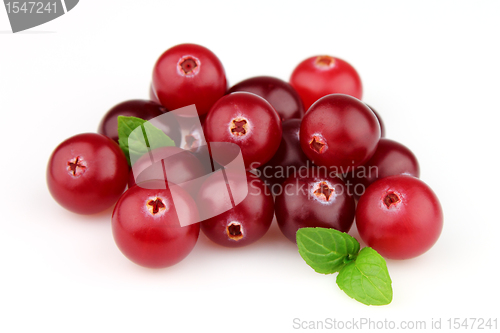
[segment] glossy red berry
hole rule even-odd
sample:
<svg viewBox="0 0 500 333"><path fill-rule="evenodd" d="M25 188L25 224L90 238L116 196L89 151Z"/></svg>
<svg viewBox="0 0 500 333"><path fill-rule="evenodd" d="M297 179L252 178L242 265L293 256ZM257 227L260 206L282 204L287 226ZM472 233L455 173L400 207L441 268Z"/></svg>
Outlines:
<svg viewBox="0 0 500 333"><path fill-rule="evenodd" d="M180 44L169 49L162 54L157 61L154 67L153 74L153 87L160 103L168 109L173 110L193 104L195 104L199 115L206 114L215 102L224 95L227 89L227 83L224 69L222 64L215 54L206 48L202 46L194 44Z"/></svg>
<svg viewBox="0 0 500 333"><path fill-rule="evenodd" d="M374 153L380 138L380 126L375 115L364 103L353 97L341 94L332 94L322 98L312 105L302 120L300 131L300 141L302 149L308 158L318 165L337 168L337 172L342 173L366 162Z"/></svg>
<svg viewBox="0 0 500 333"><path fill-rule="evenodd" d="M275 153L280 145L282 133L282 126L279 116L270 104L263 98L254 94L245 92L237 92L225 96L218 101L212 108L207 116L204 125L205 138L209 142L228 142L237 144L241 149L246 169L257 167L269 161Z"/></svg>
<svg viewBox="0 0 500 333"><path fill-rule="evenodd" d="M255 242L264 236L272 222L274 214L274 205L273 198L269 190L262 180L250 173L242 174L226 171L226 178L220 172L214 173L204 182L199 192L197 202L206 216L214 216L201 222L201 229L207 237L217 244L228 247L242 247ZM246 193L245 187L248 187L248 194L241 202L233 204L239 193ZM220 193L225 193L224 199L220 200ZM231 188L231 194L227 191Z"/></svg>
<svg viewBox="0 0 500 333"><path fill-rule="evenodd" d="M283 183L288 177L298 171L302 167L307 167L312 166L312 164L302 150L300 146L299 135L301 120L299 119L290 119L282 122L282 139L279 147L277 151L270 161L258 168L259 176L273 189L274 185Z"/></svg>
<svg viewBox="0 0 500 333"><path fill-rule="evenodd" d="M92 133L87 133L74 136L64 141L55 149L50 157L46 173L48 189L55 200L66 209L79 214L92 214L100 212L112 206L118 199L125 189L129 171L126 157L117 144L109 138L100 134Z"/></svg>
<svg viewBox="0 0 500 333"><path fill-rule="evenodd" d="M259 76L244 80L235 85L228 90L228 94L235 92L249 92L261 96L269 102L280 116L282 121L296 118L301 119L305 113L303 105L300 97L293 87L288 83L278 78L267 76Z"/></svg>
<svg viewBox="0 0 500 333"><path fill-rule="evenodd" d="M181 261L191 252L197 241L200 229L198 212L194 200L183 190L177 186L165 189L165 181L150 181L140 184L145 187L135 186L129 189L121 196L114 209L112 217L112 230L115 242L123 254L130 260L139 265L151 268L161 268L171 266ZM175 195L175 206L173 199Z"/></svg>
<svg viewBox="0 0 500 333"><path fill-rule="evenodd" d="M130 189L138 183L149 180L164 180L166 174L167 180L171 183L176 184L180 186L189 193L195 196L199 188L199 183L194 181L206 174L205 168L200 161L189 151L176 147L160 147L142 156L135 162L131 171L130 170L128 185Z"/></svg>
<svg viewBox="0 0 500 333"><path fill-rule="evenodd" d="M407 147L395 141L383 138L381 138L374 154L365 164L357 168L352 172L346 173L345 179L351 183L353 191L356 197L361 196L369 185L380 179L390 176L404 174L419 178L420 172L419 165L416 157Z"/></svg>
<svg viewBox="0 0 500 333"><path fill-rule="evenodd" d="M443 213L438 199L432 190L423 182L417 178L405 175L397 175L381 179L369 186L365 193L359 200L356 215L356 224L361 238L371 247L387 259L409 259L422 254L431 248L440 236L443 224Z"/></svg>
<svg viewBox="0 0 500 333"><path fill-rule="evenodd" d="M169 111L163 106L155 102L146 100L130 100L121 103L113 107L105 114L100 123L98 129L98 133L105 135L118 142L118 125L117 120L118 116L130 116L140 118L144 120L150 120L163 114ZM177 146L180 144L181 138L181 131L179 123L174 116L168 118L168 122L158 122L154 124L175 142Z"/></svg>
<svg viewBox="0 0 500 333"><path fill-rule="evenodd" d="M348 190L342 180L336 177L330 177L321 172L316 168L310 168L304 178L299 175L290 177L282 185L282 192L277 195L275 201L275 212L277 221L281 231L291 242L296 242L296 233L298 229L305 227L314 227L333 228L340 231L345 232L349 231L353 223L355 212L355 203L353 197L349 195Z"/></svg>
<svg viewBox="0 0 500 333"><path fill-rule="evenodd" d="M350 95L358 99L362 99L362 85L360 77L354 68L347 62L338 58L326 55L321 55L308 58L300 63L294 70L290 79L290 83L301 96L306 111L317 100L324 96L337 93Z"/></svg>

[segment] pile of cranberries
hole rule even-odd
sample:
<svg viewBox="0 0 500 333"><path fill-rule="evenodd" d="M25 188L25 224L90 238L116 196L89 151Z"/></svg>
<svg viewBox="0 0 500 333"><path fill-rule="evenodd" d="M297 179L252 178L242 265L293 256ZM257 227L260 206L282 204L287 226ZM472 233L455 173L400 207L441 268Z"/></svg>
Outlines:
<svg viewBox="0 0 500 333"><path fill-rule="evenodd" d="M124 255L139 265L156 268L171 266L186 257L196 244L200 230L213 242L228 247L240 247L258 241L268 230L275 215L282 234L295 243L297 229L304 227L326 227L348 233L355 219L360 237L383 256L392 259L407 259L420 255L433 246L441 232L443 221L442 209L436 195L419 177L419 165L413 153L404 145L386 138L382 120L373 108L362 101L362 82L354 67L342 59L325 55L311 57L303 61L293 70L289 83L275 77L261 76L247 79L228 88L224 67L218 57L205 47L193 44L182 44L170 48L161 55L154 66L149 100L129 100L116 105L103 116L96 133L79 134L64 141L52 152L47 169L47 182L50 193L62 207L79 214L95 214L113 206L112 229L115 242ZM126 155L118 143L117 116L137 117L147 121L171 111L194 104L203 128L185 128L185 119L178 117L158 126L176 145L157 148L135 162L133 174ZM234 173L214 158L211 171L200 162L200 132L207 144L220 142L233 143L239 147L244 162L243 173ZM147 167L150 156L161 156L161 168L154 170ZM246 196L237 200L231 195L215 195L227 192L229 188L242 190ZM205 177L202 185L194 186L189 181Z"/></svg>

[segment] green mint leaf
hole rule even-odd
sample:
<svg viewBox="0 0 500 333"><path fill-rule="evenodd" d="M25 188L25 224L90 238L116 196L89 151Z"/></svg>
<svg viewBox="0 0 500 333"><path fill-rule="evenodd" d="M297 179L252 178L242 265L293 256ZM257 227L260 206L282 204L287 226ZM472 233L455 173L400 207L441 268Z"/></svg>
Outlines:
<svg viewBox="0 0 500 333"><path fill-rule="evenodd" d="M147 121L136 117L132 117L118 116L118 132L119 140L118 140L120 147L125 154L129 163L129 165L143 155L149 151L147 150L167 146L175 146L175 142L167 136L164 132L157 128Z"/></svg>
<svg viewBox="0 0 500 333"><path fill-rule="evenodd" d="M377 253L373 248L365 247L359 253L356 259L342 268L337 277L337 284L347 295L366 305L387 305L392 301L393 293L391 281L384 258Z"/></svg>
<svg viewBox="0 0 500 333"><path fill-rule="evenodd" d="M346 233L341 232L334 229L324 228L302 228L297 231L296 237L299 253L309 266L311 266L316 272L324 274L331 274L339 271L347 264L353 260L359 251L360 245L356 239Z"/></svg>
<svg viewBox="0 0 500 333"><path fill-rule="evenodd" d="M126 154L127 159L130 166L129 145L129 137L137 127L139 127L147 121L139 118L133 117L118 116L117 120L118 122L118 135L119 139L118 142L122 151ZM135 142L138 138L136 136ZM146 147L146 153L147 151L147 145ZM132 139L131 142L132 144Z"/></svg>

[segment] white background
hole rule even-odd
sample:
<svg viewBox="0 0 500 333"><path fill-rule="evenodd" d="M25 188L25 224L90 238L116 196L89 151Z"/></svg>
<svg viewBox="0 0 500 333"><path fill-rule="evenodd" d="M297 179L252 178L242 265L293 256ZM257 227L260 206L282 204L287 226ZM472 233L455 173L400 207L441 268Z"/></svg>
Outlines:
<svg viewBox="0 0 500 333"><path fill-rule="evenodd" d="M432 321L441 318L444 332L448 318L498 318L498 234L500 230L498 181L500 61L500 1L421 1L412 3L399 1L226 1L86 1L59 19L19 34L12 34L4 8L0 9L1 198L0 203L0 332L288 332L295 331L293 321L352 320L424 321L430 330ZM95 131L102 115L112 106L127 99L147 98L152 68L159 54L172 46L188 41L209 47L222 60L231 85L250 76L271 75L287 80L296 63L317 53L338 56L354 65L364 80L364 100L380 112L385 123L388 137L409 146L420 160L421 177L440 197L446 221L439 242L427 253L413 260L387 262L393 282L394 298L390 306L368 307L349 298L335 285L335 277L317 274L302 261L294 245L282 236L275 223L264 239L244 249L227 249L215 245L202 235L192 253L178 265L162 270L144 269L127 260L114 245L110 225L111 210L91 217L68 213L52 199L45 185L45 170L50 153L60 142L78 133Z"/></svg>

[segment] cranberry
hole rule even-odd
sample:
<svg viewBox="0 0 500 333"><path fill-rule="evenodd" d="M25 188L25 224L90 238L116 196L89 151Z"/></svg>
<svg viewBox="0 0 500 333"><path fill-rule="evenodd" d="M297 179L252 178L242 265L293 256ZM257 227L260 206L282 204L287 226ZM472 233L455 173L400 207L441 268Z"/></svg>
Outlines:
<svg viewBox="0 0 500 333"><path fill-rule="evenodd" d="M162 147L153 150L149 153L142 156L135 162L129 176L128 186L130 188L141 182L149 180L164 180L166 175L167 179L170 183L177 184L191 194L196 195L199 185L195 180L205 175L206 171L202 164L191 152L175 147Z"/></svg>
<svg viewBox="0 0 500 333"><path fill-rule="evenodd" d="M383 121L380 115L374 108L367 104L367 105L373 112L377 118L378 121L380 126L381 132L381 137L385 137L385 126Z"/></svg>
<svg viewBox="0 0 500 333"><path fill-rule="evenodd" d="M150 120L168 112L163 106L155 102L146 100L130 100L121 103L113 107L105 114L100 123L98 129L98 133L105 135L118 142L117 119L118 116L132 116L146 120ZM174 115L170 116L167 121L155 122L155 126L160 129L176 143L176 145L179 145L181 140L181 133L179 124Z"/></svg>
<svg viewBox="0 0 500 333"><path fill-rule="evenodd" d="M47 169L47 183L50 193L59 204L70 211L80 214L92 214L100 212L112 206L124 191L128 176L128 165L125 155L114 141L105 136L94 133L87 133L74 136L64 141L55 149L50 157Z"/></svg>
<svg viewBox="0 0 500 333"><path fill-rule="evenodd" d="M299 134L301 119L290 119L282 122L282 139L279 147L277 151L270 161L258 168L261 177L266 183L274 188L274 185L283 183L288 177L302 167L307 167L310 162L300 147Z"/></svg>
<svg viewBox="0 0 500 333"><path fill-rule="evenodd" d="M377 180L394 175L405 174L413 176L418 178L420 173L417 159L413 153L405 146L395 141L383 138L381 138L374 154L364 165L357 168L345 175L345 179L351 183L354 190L354 194L358 197L363 194L366 188Z"/></svg>
<svg viewBox="0 0 500 333"><path fill-rule="evenodd" d="M201 229L207 237L217 244L229 247L241 247L253 243L261 238L268 231L274 216L274 202L269 190L262 180L250 173L242 174L226 170L224 175L219 171L210 176L203 184L199 192L197 201L200 207L200 211L206 216L214 216L201 222ZM248 195L238 203L237 198L246 192L248 187ZM223 201L215 194L227 193ZM231 189L230 194L227 188Z"/></svg>
<svg viewBox="0 0 500 333"><path fill-rule="evenodd" d="M212 108L207 116L204 126L205 137L208 142L230 142L238 145L241 149L246 168L249 169L251 165L258 166L270 160L277 150L281 142L282 128L279 116L270 104L263 98L254 94L245 92L237 92L225 96L218 101Z"/></svg>
<svg viewBox="0 0 500 333"><path fill-rule="evenodd" d="M203 46L192 44L180 44L169 49L162 54L157 61L154 67L153 74L153 86L159 100L167 109L174 110L188 105L195 104L199 115L207 113L215 102L224 95L227 89L227 83L224 69L222 64L215 54Z"/></svg>
<svg viewBox="0 0 500 333"><path fill-rule="evenodd" d="M295 118L302 118L305 112L300 96L290 84L278 78L267 76L260 76L247 79L235 85L229 89L228 93L231 93L240 91L253 93L262 97L270 103L279 114L282 121Z"/></svg>
<svg viewBox="0 0 500 333"><path fill-rule="evenodd" d="M195 202L187 193L177 186L165 187L165 181L149 181L129 189L121 196L114 209L112 216L112 230L115 242L123 254L130 260L139 265L152 268L161 268L170 266L179 262L187 256L196 244L199 234L200 226L197 222L199 218ZM175 207L173 198L175 195Z"/></svg>
<svg viewBox="0 0 500 333"><path fill-rule="evenodd" d="M432 247L440 236L443 224L443 216L441 206L434 192L423 182L417 178L406 175L397 175L384 178L370 185L363 196L359 199L356 215L356 222L360 237L365 241L367 245L373 248L383 256L390 259L409 259L422 254Z"/></svg>
<svg viewBox="0 0 500 333"><path fill-rule="evenodd" d="M326 175L317 168L310 168L305 176L295 175L287 179L282 185L282 191L276 196L275 203L275 211L278 224L283 234L292 242L296 242L296 234L297 230L303 227L316 227L333 228L340 231L345 232L349 231L353 223L355 212L355 203L353 198L349 193L343 181L336 177L330 177Z"/></svg>
<svg viewBox="0 0 500 333"><path fill-rule="evenodd" d="M314 103L303 118L300 130L300 141L302 149L308 158L318 165L337 168L337 172L343 173L366 162L374 153L380 137L380 127L375 115L365 104L353 97L341 94L332 94L324 97Z"/></svg>
<svg viewBox="0 0 500 333"><path fill-rule="evenodd" d="M290 79L291 84L299 94L302 99L306 110L317 100L324 96L331 94L338 93L350 95L358 99L362 98L362 85L360 77L354 68L347 62L341 59L326 55L321 55L308 58L300 63L294 70Z"/></svg>

